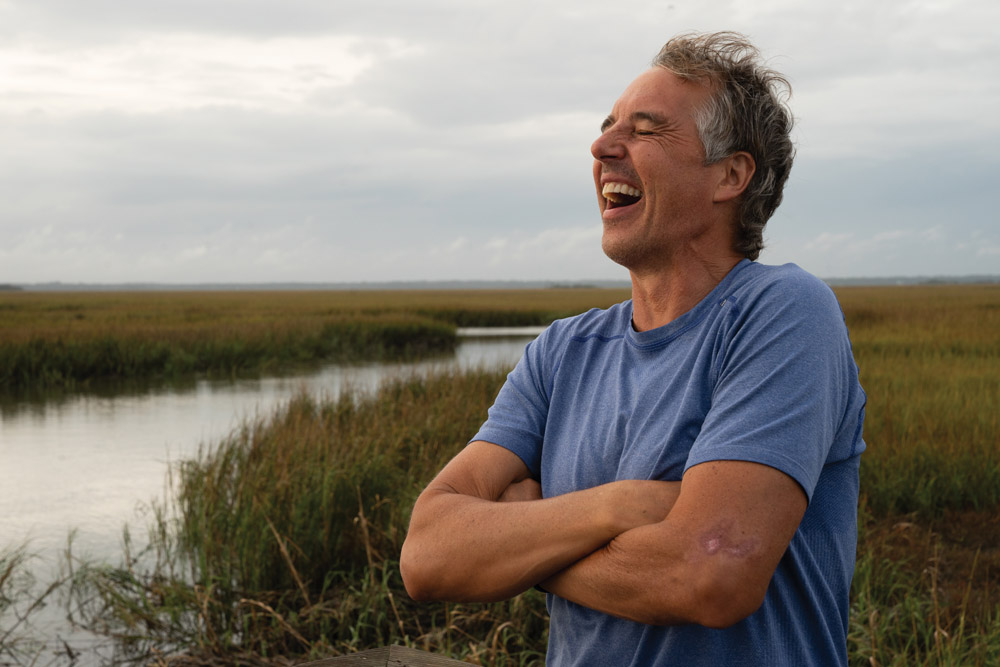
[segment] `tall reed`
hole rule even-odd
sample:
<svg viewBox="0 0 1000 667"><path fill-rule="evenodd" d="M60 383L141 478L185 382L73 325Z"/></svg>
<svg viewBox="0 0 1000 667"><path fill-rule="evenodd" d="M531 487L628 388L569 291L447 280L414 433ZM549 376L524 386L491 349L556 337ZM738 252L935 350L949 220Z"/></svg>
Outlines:
<svg viewBox="0 0 1000 667"><path fill-rule="evenodd" d="M11 546L3 545L0 549L0 665L31 665L44 664L45 639L33 624L34 620L64 582L60 577L41 588L29 565L33 558L25 545Z"/></svg>
<svg viewBox="0 0 1000 667"><path fill-rule="evenodd" d="M500 370L442 374L429 379L399 378L368 398L347 395L324 401L301 395L272 416L246 422L226 439L178 467L174 503L157 511L150 552L120 568L77 567L78 614L122 640L123 651L139 652L176 645L220 652L249 651L263 655L344 652L398 641L431 649L493 656L493 664L517 664L544 650L544 607L538 594L498 605L423 606L408 600L399 577L397 560L411 505L422 487L479 426L506 373ZM154 564L141 574L138 563Z"/></svg>

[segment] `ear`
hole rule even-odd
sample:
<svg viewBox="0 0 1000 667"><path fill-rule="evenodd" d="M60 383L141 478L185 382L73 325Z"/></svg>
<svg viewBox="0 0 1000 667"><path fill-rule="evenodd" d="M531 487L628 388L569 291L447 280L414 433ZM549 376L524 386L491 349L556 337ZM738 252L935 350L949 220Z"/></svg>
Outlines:
<svg viewBox="0 0 1000 667"><path fill-rule="evenodd" d="M722 170L722 177L718 184L712 202L719 203L730 201L739 197L748 186L756 168L754 159L748 152L739 151L717 163Z"/></svg>

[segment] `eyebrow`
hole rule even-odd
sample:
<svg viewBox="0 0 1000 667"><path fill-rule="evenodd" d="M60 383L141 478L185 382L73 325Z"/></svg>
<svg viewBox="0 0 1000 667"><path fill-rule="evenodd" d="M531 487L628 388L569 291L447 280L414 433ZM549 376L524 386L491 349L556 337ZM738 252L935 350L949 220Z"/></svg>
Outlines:
<svg viewBox="0 0 1000 667"><path fill-rule="evenodd" d="M634 122L638 120L644 120L656 125L661 125L668 124L669 120L665 117L652 112L637 112L632 114L631 118Z"/></svg>
<svg viewBox="0 0 1000 667"><path fill-rule="evenodd" d="M646 121L656 125L664 125L669 123L668 119L656 113L643 111L639 111L631 114L630 119L633 123L637 121ZM616 120L613 115L608 115L600 126L601 132L606 131Z"/></svg>

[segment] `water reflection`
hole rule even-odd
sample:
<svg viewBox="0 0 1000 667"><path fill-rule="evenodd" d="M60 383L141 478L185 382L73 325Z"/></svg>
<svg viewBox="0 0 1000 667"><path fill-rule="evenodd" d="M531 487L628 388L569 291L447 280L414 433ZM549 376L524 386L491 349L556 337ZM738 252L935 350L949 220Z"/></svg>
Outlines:
<svg viewBox="0 0 1000 667"><path fill-rule="evenodd" d="M122 527L127 520L142 527L141 509L153 498L162 497L168 463L194 455L200 447L216 442L247 418L267 415L300 390L319 396L334 396L345 390L369 392L387 378L456 367L513 367L528 339L522 335L516 338L462 338L452 358L405 364L371 364L352 366L329 366L284 377L217 380L201 379L178 383L96 387L84 394L67 392L33 399L7 397L0 404L0 536L0 548L30 539L34 553L52 553L64 548L69 531L76 530L75 548L81 553L101 559L116 559Z"/></svg>

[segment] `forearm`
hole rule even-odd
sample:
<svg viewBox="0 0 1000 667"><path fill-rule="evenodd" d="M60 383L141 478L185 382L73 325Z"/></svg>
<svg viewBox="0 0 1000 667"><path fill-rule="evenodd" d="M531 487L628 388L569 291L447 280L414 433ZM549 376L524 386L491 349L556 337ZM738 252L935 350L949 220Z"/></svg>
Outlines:
<svg viewBox="0 0 1000 667"><path fill-rule="evenodd" d="M409 533L403 548L401 567L408 590L418 599L444 599L456 601L487 601L507 598L517 594L600 548L617 535L632 527L661 520L669 509L663 482L630 482L613 483L548 499L523 502L499 502L454 492L444 487L429 486L415 506Z"/></svg>
<svg viewBox="0 0 1000 667"><path fill-rule="evenodd" d="M684 548L669 536L669 523L659 526L640 527L622 534L606 545L540 583L544 589L563 598L601 612L647 624L662 625L703 622L696 614L704 601L702 589L697 580L697 569L691 566L698 555L685 552Z"/></svg>
<svg viewBox="0 0 1000 667"><path fill-rule="evenodd" d="M775 570L805 511L806 497L797 483L783 473L759 464L734 461L706 463L688 470L681 492L665 520L625 531L605 546L540 583L543 587L562 598L613 615L653 625L695 623L714 628L726 627L745 618L760 606Z"/></svg>

